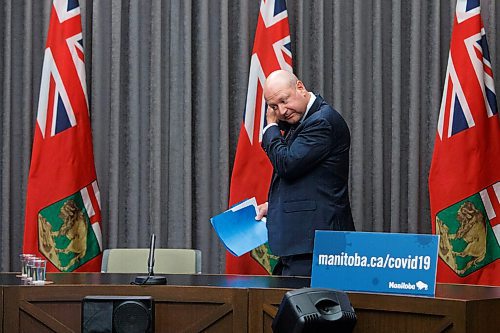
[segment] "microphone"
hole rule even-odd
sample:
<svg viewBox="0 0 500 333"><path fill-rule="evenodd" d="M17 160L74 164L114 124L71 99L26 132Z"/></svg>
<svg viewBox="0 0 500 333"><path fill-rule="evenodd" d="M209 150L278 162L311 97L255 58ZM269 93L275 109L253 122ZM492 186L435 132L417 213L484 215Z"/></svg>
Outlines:
<svg viewBox="0 0 500 333"><path fill-rule="evenodd" d="M167 283L166 277L162 276L154 276L154 265L155 259L154 255L155 247L155 243L156 237L154 233L151 236L149 253L148 258L148 276L137 276L135 279L134 284L143 285L147 284L148 285L163 285Z"/></svg>
<svg viewBox="0 0 500 333"><path fill-rule="evenodd" d="M151 236L149 253L148 258L148 274L149 276L153 276L154 274L154 257L155 245L156 237L154 233Z"/></svg>

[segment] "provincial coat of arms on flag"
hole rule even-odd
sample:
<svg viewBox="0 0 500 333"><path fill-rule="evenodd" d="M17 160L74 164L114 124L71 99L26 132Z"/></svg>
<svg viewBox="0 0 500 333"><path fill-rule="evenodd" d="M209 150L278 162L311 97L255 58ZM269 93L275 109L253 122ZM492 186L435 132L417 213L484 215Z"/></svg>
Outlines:
<svg viewBox="0 0 500 333"><path fill-rule="evenodd" d="M431 208L432 228L434 233L440 236L437 282L495 285L500 285L500 220L498 216L500 212L500 121L498 113L491 61L485 31L481 17L479 0L457 0L445 81L429 178L429 189Z"/></svg>
<svg viewBox="0 0 500 333"><path fill-rule="evenodd" d="M500 258L499 234L500 222L498 217L500 204L500 181L493 185L444 209L437 214L435 223L436 234L440 235L439 256L458 276L464 277L482 268Z"/></svg>
<svg viewBox="0 0 500 333"><path fill-rule="evenodd" d="M43 64L39 99L27 191L23 251L47 258L47 271L100 271L102 246L100 196L95 169L85 75L84 56L80 9L78 0L53 0Z"/></svg>
<svg viewBox="0 0 500 333"><path fill-rule="evenodd" d="M84 187L83 189L41 210L38 214L38 234L39 250L55 267L61 271L72 271L82 265L99 255L101 251L99 244L101 241L93 230L92 225L99 222L98 214L96 212L89 196L88 187ZM97 183L94 181L91 187L97 188Z"/></svg>

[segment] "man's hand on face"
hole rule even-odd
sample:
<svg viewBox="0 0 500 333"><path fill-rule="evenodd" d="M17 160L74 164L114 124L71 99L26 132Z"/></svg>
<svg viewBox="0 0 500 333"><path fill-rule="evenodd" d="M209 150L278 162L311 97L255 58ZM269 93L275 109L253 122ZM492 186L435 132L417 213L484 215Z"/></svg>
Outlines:
<svg viewBox="0 0 500 333"><path fill-rule="evenodd" d="M267 110L266 115L267 124L276 123L278 123L278 110L274 110L270 107L268 106Z"/></svg>

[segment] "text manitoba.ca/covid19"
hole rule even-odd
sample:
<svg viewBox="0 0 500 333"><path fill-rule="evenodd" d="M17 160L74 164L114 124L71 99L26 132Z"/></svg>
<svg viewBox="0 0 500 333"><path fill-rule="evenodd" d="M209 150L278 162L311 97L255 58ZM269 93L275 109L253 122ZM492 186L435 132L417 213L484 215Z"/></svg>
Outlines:
<svg viewBox="0 0 500 333"><path fill-rule="evenodd" d="M395 257L388 254L385 257L381 256L366 256L355 253L351 255L342 251L340 254L318 254L318 264L324 266L337 266L356 267L379 268L401 269L418 270L429 270L431 267L431 260L430 256L413 256L409 255L406 257Z"/></svg>

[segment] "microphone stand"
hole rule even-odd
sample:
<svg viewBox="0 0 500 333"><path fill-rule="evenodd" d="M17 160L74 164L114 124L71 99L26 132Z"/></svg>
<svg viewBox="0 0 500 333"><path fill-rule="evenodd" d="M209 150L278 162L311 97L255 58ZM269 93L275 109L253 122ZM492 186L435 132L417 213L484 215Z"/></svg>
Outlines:
<svg viewBox="0 0 500 333"><path fill-rule="evenodd" d="M139 285L166 285L167 281L166 277L162 276L154 276L154 265L155 257L154 259L155 243L156 238L154 232L151 236L150 247L148 259L148 276L137 276L132 284Z"/></svg>

